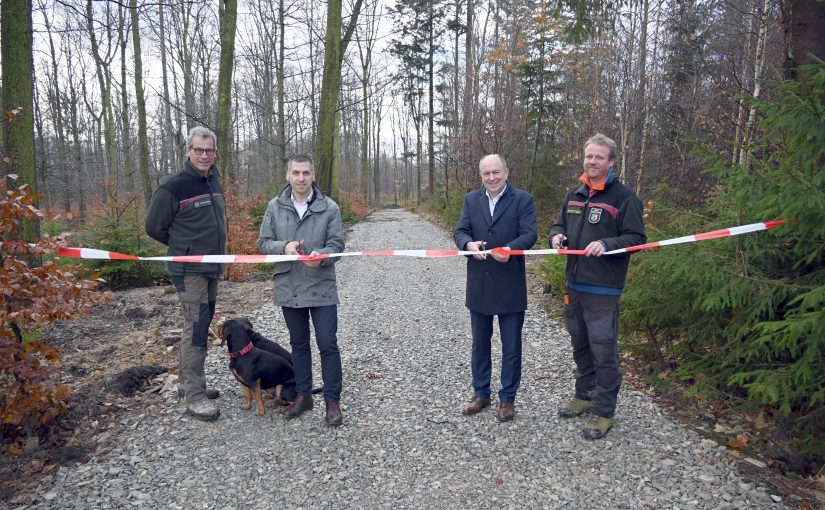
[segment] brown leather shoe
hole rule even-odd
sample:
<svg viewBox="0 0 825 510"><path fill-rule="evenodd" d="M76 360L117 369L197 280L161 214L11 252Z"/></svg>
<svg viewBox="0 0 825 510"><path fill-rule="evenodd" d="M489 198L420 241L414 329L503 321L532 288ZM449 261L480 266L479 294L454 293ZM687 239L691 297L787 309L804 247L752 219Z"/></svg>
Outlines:
<svg viewBox="0 0 825 510"><path fill-rule="evenodd" d="M469 416L477 414L487 407L489 407L491 402L489 397L483 397L475 396L463 410L463 414Z"/></svg>
<svg viewBox="0 0 825 510"><path fill-rule="evenodd" d="M336 426L341 425L342 421L342 414L340 406L338 401L329 400L325 400L326 406L326 410L325 421L328 425L332 426Z"/></svg>
<svg viewBox="0 0 825 510"><path fill-rule="evenodd" d="M313 400L311 395L298 395L296 398L284 413L284 418L289 419L295 418L312 409L313 407Z"/></svg>
<svg viewBox="0 0 825 510"><path fill-rule="evenodd" d="M500 403L497 417L499 422L507 422L512 421L515 417L516 414L513 401L508 403Z"/></svg>

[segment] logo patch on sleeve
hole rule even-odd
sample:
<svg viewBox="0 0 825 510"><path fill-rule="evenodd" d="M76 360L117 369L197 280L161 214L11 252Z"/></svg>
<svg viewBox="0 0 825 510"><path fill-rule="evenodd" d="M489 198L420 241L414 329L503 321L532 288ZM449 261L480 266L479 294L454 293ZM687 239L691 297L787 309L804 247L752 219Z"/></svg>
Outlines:
<svg viewBox="0 0 825 510"><path fill-rule="evenodd" d="M603 212L602 208L591 207L588 217L589 223L593 224L597 224L600 220Z"/></svg>
<svg viewBox="0 0 825 510"><path fill-rule="evenodd" d="M582 208L580 207L572 206L568 206L567 211L566 209L566 214L572 214L581 215L582 213Z"/></svg>
<svg viewBox="0 0 825 510"><path fill-rule="evenodd" d="M207 199L194 203L194 208L197 208L207 206L212 204L212 202L211 198Z"/></svg>

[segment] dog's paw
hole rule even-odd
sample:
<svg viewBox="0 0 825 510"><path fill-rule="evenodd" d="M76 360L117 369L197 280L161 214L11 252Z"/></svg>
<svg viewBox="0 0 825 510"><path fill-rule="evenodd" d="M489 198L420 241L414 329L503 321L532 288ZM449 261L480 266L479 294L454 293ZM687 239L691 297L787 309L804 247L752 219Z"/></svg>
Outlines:
<svg viewBox="0 0 825 510"><path fill-rule="evenodd" d="M251 402L245 402L240 405L240 409L245 410L247 410L251 409L252 405Z"/></svg>

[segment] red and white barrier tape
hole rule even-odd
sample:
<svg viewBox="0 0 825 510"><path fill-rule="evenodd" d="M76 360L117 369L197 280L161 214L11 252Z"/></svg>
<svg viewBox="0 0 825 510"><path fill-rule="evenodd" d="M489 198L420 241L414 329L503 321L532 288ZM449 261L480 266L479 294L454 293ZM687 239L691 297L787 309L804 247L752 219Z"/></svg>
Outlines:
<svg viewBox="0 0 825 510"><path fill-rule="evenodd" d="M141 257L114 252L85 248L58 248L56 252L58 256L80 259L125 260L142 261L164 261L198 263L271 263L287 261L307 261L341 257L362 256L401 256L423 258L436 258L474 255L480 252L453 250L390 250L347 252L313 256L305 255L202 255ZM774 220L724 229L638 245L605 252L606 255L631 252L664 246L728 237L775 228L789 220ZM493 248L479 253L494 253L512 255L584 255L584 250L557 249L509 250L502 248Z"/></svg>

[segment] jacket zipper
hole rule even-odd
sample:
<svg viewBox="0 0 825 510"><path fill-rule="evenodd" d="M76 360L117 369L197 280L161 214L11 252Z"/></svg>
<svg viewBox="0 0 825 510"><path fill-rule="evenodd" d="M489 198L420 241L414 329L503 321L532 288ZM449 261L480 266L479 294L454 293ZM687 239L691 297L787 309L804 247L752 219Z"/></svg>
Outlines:
<svg viewBox="0 0 825 510"><path fill-rule="evenodd" d="M589 203L592 197L589 193L587 198L582 209L582 219L581 219L577 235L576 237L577 241L580 241L580 237L583 230L584 220L586 214L586 210ZM573 279L575 280L577 273L579 257L578 255L575 259L573 271ZM582 248L576 248L579 249L584 249Z"/></svg>
<svg viewBox="0 0 825 510"><path fill-rule="evenodd" d="M207 185L210 191L210 196L213 203L212 205L213 212L216 222L216 232L217 230L216 243L217 249L216 254L221 254L222 251L220 247L220 234L219 227L220 223L218 217L217 208L216 208L214 191L211 185L211 179L207 176Z"/></svg>

